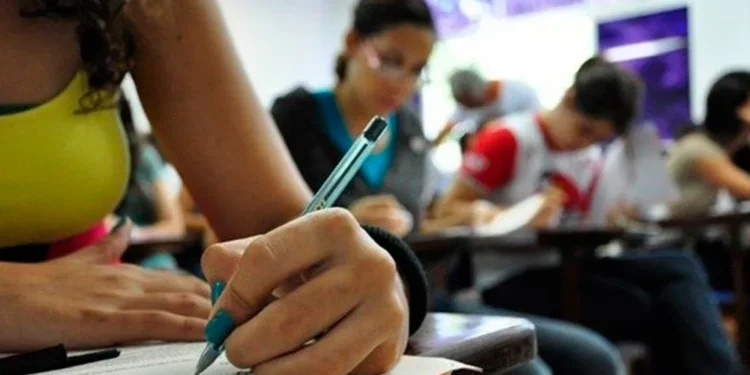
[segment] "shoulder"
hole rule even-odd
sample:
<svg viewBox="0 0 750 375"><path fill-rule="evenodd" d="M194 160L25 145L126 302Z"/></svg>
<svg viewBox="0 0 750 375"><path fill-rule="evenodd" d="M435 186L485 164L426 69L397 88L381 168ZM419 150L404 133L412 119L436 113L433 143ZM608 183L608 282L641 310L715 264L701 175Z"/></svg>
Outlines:
<svg viewBox="0 0 750 375"><path fill-rule="evenodd" d="M279 130L284 134L293 129L299 130L301 124L307 125L315 119L320 117L320 113L314 94L304 87L298 87L275 99L271 107L271 114Z"/></svg>
<svg viewBox="0 0 750 375"><path fill-rule="evenodd" d="M674 156L691 161L698 158L720 156L726 155L726 153L718 144L702 133L695 133L686 136L677 143L674 147Z"/></svg>

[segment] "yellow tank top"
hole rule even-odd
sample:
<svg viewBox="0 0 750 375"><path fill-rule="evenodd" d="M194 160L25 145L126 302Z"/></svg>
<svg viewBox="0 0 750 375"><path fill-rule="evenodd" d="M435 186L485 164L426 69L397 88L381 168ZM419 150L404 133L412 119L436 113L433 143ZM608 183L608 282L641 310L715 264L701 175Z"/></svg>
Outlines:
<svg viewBox="0 0 750 375"><path fill-rule="evenodd" d="M124 193L127 183L130 163L125 135L116 108L78 113L80 99L88 89L86 75L79 72L63 91L52 100L29 110L0 117L0 248L25 244L50 243L84 231L113 211Z"/></svg>

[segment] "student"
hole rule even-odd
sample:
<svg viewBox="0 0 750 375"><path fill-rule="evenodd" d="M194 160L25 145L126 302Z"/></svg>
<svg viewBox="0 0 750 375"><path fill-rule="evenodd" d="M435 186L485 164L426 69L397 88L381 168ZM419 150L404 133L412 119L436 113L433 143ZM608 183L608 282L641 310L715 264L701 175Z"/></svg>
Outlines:
<svg viewBox="0 0 750 375"><path fill-rule="evenodd" d="M724 190L740 200L750 199L750 173L741 167L748 162L742 159L743 150L747 151L748 137L750 133L750 71L734 71L724 75L714 83L707 97L705 119L701 127L692 126L676 141L670 151L668 159L668 168L680 191L680 199L670 203L670 216L681 218L694 218L708 215L716 203L720 191ZM703 237L698 237L693 248L705 264L712 286L719 290L731 290L733 286L731 256L723 242Z"/></svg>
<svg viewBox="0 0 750 375"><path fill-rule="evenodd" d="M440 145L453 131L460 123L466 133L476 133L480 125L485 122L517 113L537 111L541 106L535 90L524 83L511 80L487 80L474 71L465 69L454 72L450 78L451 91L458 108L446 126L441 130L434 143Z"/></svg>
<svg viewBox="0 0 750 375"><path fill-rule="evenodd" d="M129 153L131 157L128 186L124 197L116 209L115 214L121 217L126 217L133 222L134 227L131 232L131 239L142 240L175 239L185 235L185 226L182 213L176 198L172 197L164 177L164 170L166 165L157 149L136 132L132 117L130 105L124 96L118 102L120 119L129 139ZM174 257L166 252L157 251L143 259L139 264L144 267L155 269L175 270L179 267Z"/></svg>
<svg viewBox="0 0 750 375"><path fill-rule="evenodd" d="M425 228L422 213L427 202L423 198L427 149L419 120L405 108L405 103L418 87L420 74L427 62L436 39L433 21L424 0L360 0L356 6L353 25L346 37L346 43L336 69L338 83L333 89L313 92L299 88L276 100L272 108L272 114L296 162L312 189L318 188L340 159L353 139L364 127L372 116L379 115L390 119L390 133L377 152L369 158L340 200L342 205L351 207L355 216L362 221L397 229L402 222L399 218L408 215L415 218L416 225ZM577 326L539 318L532 318L537 327L541 355L556 374L624 374L624 368L615 349L599 336ZM519 370L514 374L545 374L550 371L544 363L536 362ZM439 224L447 225L468 224L471 215L448 218ZM460 311L478 313L509 313L490 309ZM368 200L377 201L367 205Z"/></svg>
<svg viewBox="0 0 750 375"><path fill-rule="evenodd" d="M35 251L44 260L50 244L87 229L114 209L127 185L128 157L126 142L116 115L116 94L123 76L131 72L159 142L221 239L246 238L213 246L204 256L204 270L210 282L226 281L226 290L215 307L231 315L238 326L225 345L230 361L241 368L252 367L255 373L320 374L382 374L395 364L403 354L409 333L418 328L424 315L425 287L418 266L407 253L379 246L345 210L328 210L297 218L312 197L246 78L215 1L130 0L44 1L0 1L0 101L4 109L0 121L0 255ZM35 264L0 263L0 352L22 351L62 343L73 349L154 340L202 340L210 307L208 286L194 278L145 271L136 267L110 264L125 250L131 225L123 221L108 236L68 256ZM266 306L272 291L303 271L309 280L289 295ZM305 342L326 331L317 344L300 349ZM210 331L217 327L214 319L205 328ZM293 321L296 330L286 330Z"/></svg>
<svg viewBox="0 0 750 375"><path fill-rule="evenodd" d="M736 71L725 74L711 87L706 104L706 116L702 126L694 129L679 139L670 150L668 162L669 171L679 187L681 199L671 205L670 214L675 217L693 217L707 215L715 203L720 190L725 189L734 196L740 199L750 199L750 175L735 165L731 159L734 153L747 143L750 135L750 71Z"/></svg>
<svg viewBox="0 0 750 375"><path fill-rule="evenodd" d="M735 352L725 335L718 312L712 304L703 271L693 258L681 252L665 252L651 255L629 255L621 258L592 260L583 265L581 287L581 311L582 323L613 340L639 341L648 344L653 354L655 373L706 374L739 374L740 366ZM555 164L570 151L583 149L627 132L638 111L640 85L634 77L613 64L597 57L584 63L576 75L573 84L557 107L549 111L504 119L501 124L488 128L476 138L464 162L460 175L440 205L439 211L448 212L486 198L497 204L498 211L536 193L543 188L544 175L553 172L564 174L567 170L555 169ZM493 281L483 284L482 298L488 305L549 316L558 316L561 312L560 269L555 260L536 256L526 256L522 268L516 268L510 277L500 279L491 259L475 259L475 267L481 279ZM574 178L553 180L552 184L560 184L564 191L563 202L553 196L551 205L561 211L563 205L580 210L586 207L586 185L576 184ZM548 220L543 220L538 225L549 225Z"/></svg>

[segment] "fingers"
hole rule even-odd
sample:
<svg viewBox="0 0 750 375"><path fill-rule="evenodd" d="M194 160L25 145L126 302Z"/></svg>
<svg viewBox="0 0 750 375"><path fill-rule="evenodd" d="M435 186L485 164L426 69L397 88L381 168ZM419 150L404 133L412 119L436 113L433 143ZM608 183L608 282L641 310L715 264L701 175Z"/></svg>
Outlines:
<svg viewBox="0 0 750 375"><path fill-rule="evenodd" d="M214 244L208 247L204 252L201 259L201 265L205 278L211 283L218 281L227 282L234 274L239 266L242 255L255 237Z"/></svg>
<svg viewBox="0 0 750 375"><path fill-rule="evenodd" d="M113 230L110 234L97 244L85 248L72 254L59 259L57 262L78 262L90 264L110 264L115 261L120 259L122 255L127 249L129 241L129 237L132 226L131 221L124 219L120 219L126 221L121 221Z"/></svg>
<svg viewBox="0 0 750 375"><path fill-rule="evenodd" d="M348 374L385 340L383 334L385 326L372 323L380 321L369 314L363 309L357 309L337 325L320 340L297 351L256 366L252 369L256 375L304 374L317 375L344 375ZM227 357L235 366L244 367L243 358L237 358L233 355L243 352L227 346Z"/></svg>
<svg viewBox="0 0 750 375"><path fill-rule="evenodd" d="M349 269L338 269L326 273L267 306L256 316L235 330L226 342L231 357L249 368L295 350L341 320L355 308L363 297L357 290L356 275Z"/></svg>
<svg viewBox="0 0 750 375"><path fill-rule="evenodd" d="M366 234L349 212L339 209L332 209L318 212L304 216L253 240L249 245L241 258L239 268L229 282L217 305L217 309L222 309L228 312L236 322L244 322L261 309L273 290L287 280L347 249L355 249L362 246L360 238Z"/></svg>
<svg viewBox="0 0 750 375"><path fill-rule="evenodd" d="M123 309L128 310L149 310L164 311L187 317L192 317L204 319L208 318L211 308L211 304L209 300L191 293L150 293L133 300L123 305Z"/></svg>
<svg viewBox="0 0 750 375"><path fill-rule="evenodd" d="M100 324L92 326L92 334L99 332L99 334L106 333L109 339L101 344L113 345L123 343L150 341L201 341L203 337L203 329L205 325L205 319L184 316L165 311L147 310L125 310L116 312L106 311L86 311L83 318Z"/></svg>
<svg viewBox="0 0 750 375"><path fill-rule="evenodd" d="M207 300L210 298L210 289L207 283L193 276L189 276L177 275L168 271L150 271L146 270L144 273L146 277L144 284L144 290L149 293L167 293L171 292L184 293L190 293L201 297Z"/></svg>

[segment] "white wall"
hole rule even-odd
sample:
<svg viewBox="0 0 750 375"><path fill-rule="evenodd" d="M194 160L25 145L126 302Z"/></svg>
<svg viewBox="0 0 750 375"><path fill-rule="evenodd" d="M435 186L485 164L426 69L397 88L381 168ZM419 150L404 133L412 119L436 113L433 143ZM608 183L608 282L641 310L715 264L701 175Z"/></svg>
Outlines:
<svg viewBox="0 0 750 375"><path fill-rule="evenodd" d="M332 84L334 79L334 61L343 44L344 33L350 18L352 0L220 0L221 7L238 51L243 62L263 103L267 105L277 96L300 84L315 87L328 86Z"/></svg>
<svg viewBox="0 0 750 375"><path fill-rule="evenodd" d="M750 0L691 0L689 15L691 38L691 97L693 116L696 121L701 121L705 112L705 98L712 83L724 72L730 69L741 68L750 69Z"/></svg>

